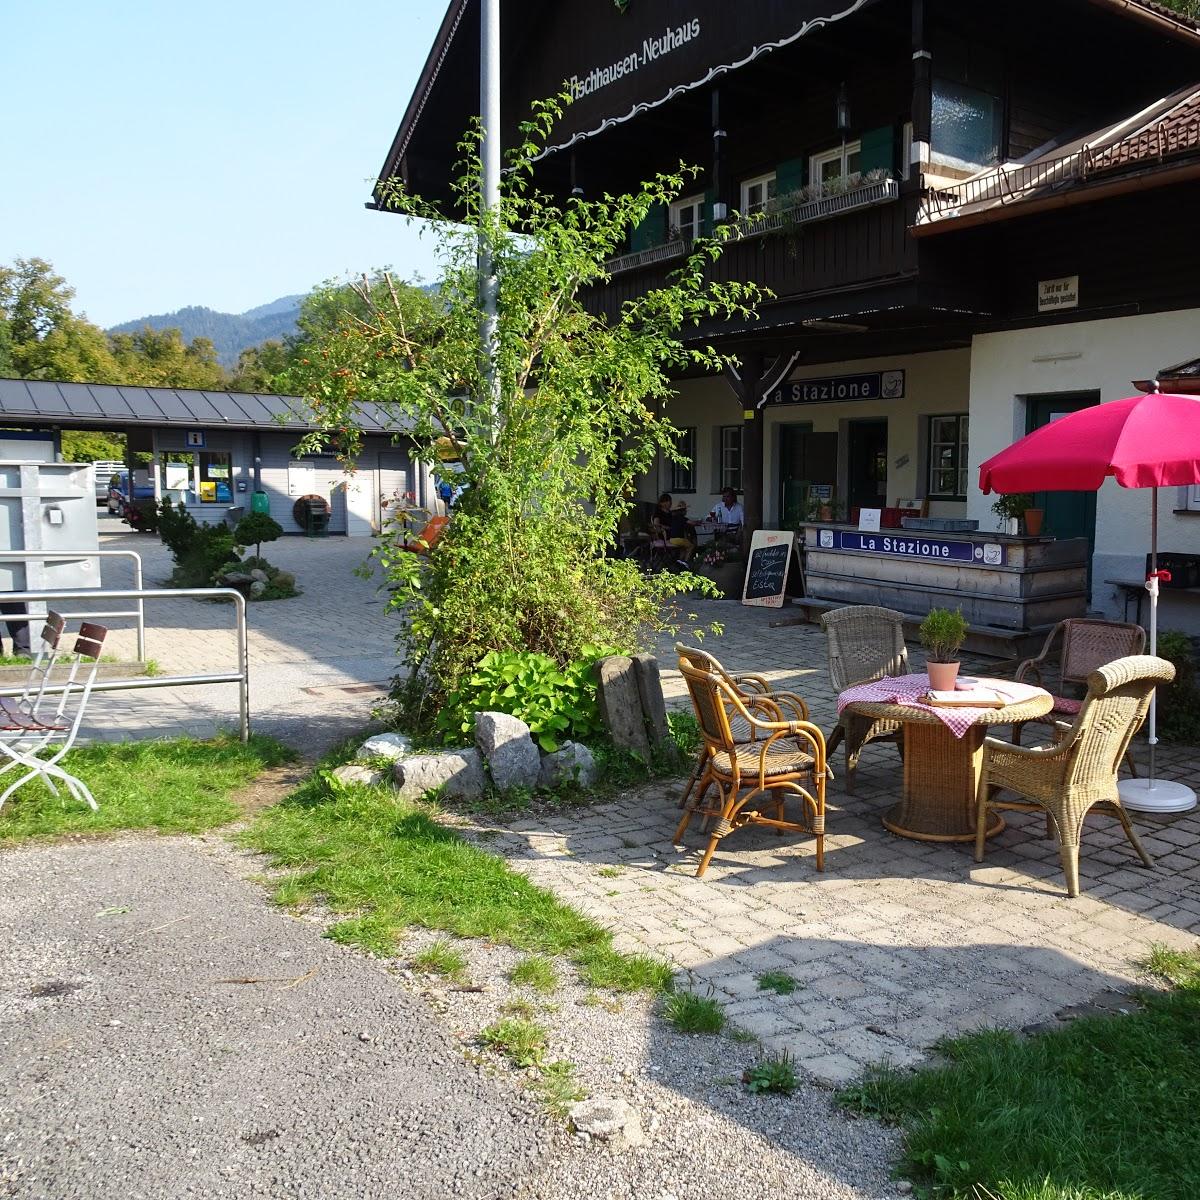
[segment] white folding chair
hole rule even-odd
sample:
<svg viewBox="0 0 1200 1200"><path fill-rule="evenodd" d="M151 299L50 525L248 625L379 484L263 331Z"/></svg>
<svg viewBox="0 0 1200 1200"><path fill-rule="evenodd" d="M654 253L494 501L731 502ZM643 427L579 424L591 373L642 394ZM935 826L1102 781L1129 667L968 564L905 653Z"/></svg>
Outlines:
<svg viewBox="0 0 1200 1200"><path fill-rule="evenodd" d="M75 799L85 801L94 811L99 807L86 785L59 765L76 740L98 671L99 659L107 628L83 622L71 653L62 655L59 646L63 627L62 618L52 613L42 634L42 643L29 676L24 693L15 705L3 705L0 714L0 752L10 760L0 767L0 775L24 767L25 773L0 794L0 810L12 794L34 778L42 777L55 795L59 794L54 780L60 781ZM61 661L69 662L66 676L55 685L63 687L52 713L47 711L55 694L47 695L54 666Z"/></svg>

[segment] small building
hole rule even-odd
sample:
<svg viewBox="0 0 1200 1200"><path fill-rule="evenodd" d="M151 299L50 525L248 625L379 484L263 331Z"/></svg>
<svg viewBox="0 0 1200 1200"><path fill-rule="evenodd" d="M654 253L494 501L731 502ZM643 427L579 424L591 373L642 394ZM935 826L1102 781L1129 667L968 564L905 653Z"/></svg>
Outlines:
<svg viewBox="0 0 1200 1200"><path fill-rule="evenodd" d="M373 405L360 405L359 420L364 433L362 448L351 472L330 452L297 454L300 439L316 429L299 397L0 378L0 444L11 440L5 457L19 457L30 432L52 441L57 452L64 429L124 433L131 462L143 462L156 498L170 497L182 502L200 522L221 523L230 509L249 508L251 494L260 490L268 496L270 515L289 533L304 533L302 497L321 497L329 507L328 532L364 536L379 530L388 502L410 493L417 504L433 508L434 489L430 476L411 456L411 439L393 430L384 413Z"/></svg>

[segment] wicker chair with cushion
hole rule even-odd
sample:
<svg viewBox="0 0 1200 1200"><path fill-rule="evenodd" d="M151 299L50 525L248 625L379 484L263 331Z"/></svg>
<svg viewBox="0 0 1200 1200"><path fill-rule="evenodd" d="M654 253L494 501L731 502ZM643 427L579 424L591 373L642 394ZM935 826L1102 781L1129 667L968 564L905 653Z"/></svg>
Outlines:
<svg viewBox="0 0 1200 1200"><path fill-rule="evenodd" d="M1088 690L1074 723L1052 747L1023 747L989 737L984 741L982 770L978 791L976 861L982 862L989 809L1014 809L1046 812L1048 832L1057 836L1069 896L1078 896L1078 855L1083 819L1093 807L1114 814L1146 867L1154 866L1133 830L1118 795L1117 770L1132 737L1145 719L1155 686L1173 680L1175 668L1165 660L1150 656L1129 656L1097 669L1088 677ZM1023 799L1002 801L995 798L1001 788L1020 794Z"/></svg>
<svg viewBox="0 0 1200 1200"><path fill-rule="evenodd" d="M1065 693L1085 690L1092 671L1121 658L1143 654L1147 635L1140 625L1089 619L1066 619L1052 629L1038 656L1021 662L1014 677L1016 681L1034 684L1050 690L1055 705L1045 717L1013 725L1013 742L1021 743L1024 725L1035 723L1056 726L1064 722L1070 723L1080 711L1082 699ZM1127 751L1124 761L1136 778L1137 772L1131 753ZM1056 658L1054 651L1057 641L1061 644Z"/></svg>
<svg viewBox="0 0 1200 1200"><path fill-rule="evenodd" d="M894 610L873 606L850 606L826 612L819 623L827 635L830 679L836 694L856 685L910 672L903 629L904 615ZM841 717L828 742L828 750L831 754L844 740L847 791L853 795L855 770L862 748L871 741L891 741L902 751L903 728L899 721L876 720L847 713Z"/></svg>
<svg viewBox="0 0 1200 1200"><path fill-rule="evenodd" d="M772 691L768 681L762 676L754 673L730 674L714 656L700 649L678 643L674 646L681 666L685 663L698 670L710 672L723 678L744 702L763 696L770 697L784 715L782 719L808 721L810 711L805 701L797 694L786 691ZM683 807L687 802L695 785L703 774L708 757L707 743L702 745L699 757L690 775L678 807ZM746 744L754 739L754 733L750 726L737 716L730 722L735 741Z"/></svg>
<svg viewBox="0 0 1200 1200"><path fill-rule="evenodd" d="M680 665L698 719L705 745L704 765L696 797L689 802L673 839L679 844L695 811L717 819L696 874L702 878L721 839L747 823L773 826L780 834L788 830L815 835L817 871L823 870L826 761L824 738L818 727L808 721L787 719L776 698L764 695L743 698L722 675L693 667L683 658ZM807 822L785 820L785 801L790 795L800 799ZM735 719L750 731L750 741L737 741L733 727ZM704 808L703 799L712 785L719 792L717 803ZM750 804L760 797L774 814L769 816Z"/></svg>

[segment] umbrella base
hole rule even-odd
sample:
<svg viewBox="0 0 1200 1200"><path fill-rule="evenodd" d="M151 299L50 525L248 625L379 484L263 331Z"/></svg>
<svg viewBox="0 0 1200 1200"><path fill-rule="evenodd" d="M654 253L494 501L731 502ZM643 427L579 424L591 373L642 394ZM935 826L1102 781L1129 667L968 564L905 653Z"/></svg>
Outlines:
<svg viewBox="0 0 1200 1200"><path fill-rule="evenodd" d="M1128 811L1171 814L1190 811L1197 806L1197 796L1193 790L1180 783L1160 779L1152 782L1144 778L1120 780L1118 787L1121 803Z"/></svg>

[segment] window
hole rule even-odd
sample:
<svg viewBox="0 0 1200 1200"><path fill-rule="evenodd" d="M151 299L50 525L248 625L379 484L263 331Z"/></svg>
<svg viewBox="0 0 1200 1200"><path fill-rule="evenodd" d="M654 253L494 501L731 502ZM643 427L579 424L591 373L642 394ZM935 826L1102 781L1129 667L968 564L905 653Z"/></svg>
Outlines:
<svg viewBox="0 0 1200 1200"><path fill-rule="evenodd" d="M730 488L739 493L742 489L742 455L743 425L720 427L720 442L719 481L721 491Z"/></svg>
<svg viewBox="0 0 1200 1200"><path fill-rule="evenodd" d="M198 490L201 503L219 503L230 504L232 500L231 458L228 453L203 451L198 454Z"/></svg>
<svg viewBox="0 0 1200 1200"><path fill-rule="evenodd" d="M698 195L673 203L670 208L671 237L690 241L704 234L704 195Z"/></svg>
<svg viewBox="0 0 1200 1200"><path fill-rule="evenodd" d="M968 414L930 417L929 428L929 470L928 497L946 500L966 500L968 474Z"/></svg>
<svg viewBox="0 0 1200 1200"><path fill-rule="evenodd" d="M671 492L695 492L695 463L696 427L681 428L677 447L684 461L671 461Z"/></svg>
<svg viewBox="0 0 1200 1200"><path fill-rule="evenodd" d="M861 142L855 141L814 155L810 159L810 180L815 183L830 184L839 179L858 173L861 153Z"/></svg>
<svg viewBox="0 0 1200 1200"><path fill-rule="evenodd" d="M743 181L741 188L741 213L747 216L762 212L769 200L774 199L777 193L777 177L774 172Z"/></svg>
<svg viewBox="0 0 1200 1200"><path fill-rule="evenodd" d="M996 163L1000 158L1000 143L1002 123L1002 106L999 98L976 88L935 77L932 92L932 134L931 153L935 162L963 169L971 169Z"/></svg>

